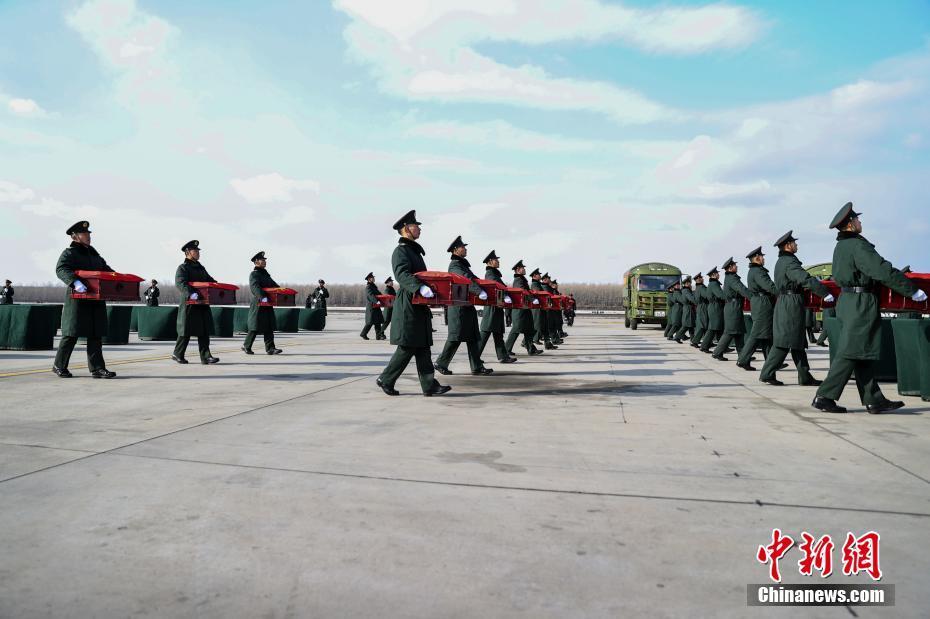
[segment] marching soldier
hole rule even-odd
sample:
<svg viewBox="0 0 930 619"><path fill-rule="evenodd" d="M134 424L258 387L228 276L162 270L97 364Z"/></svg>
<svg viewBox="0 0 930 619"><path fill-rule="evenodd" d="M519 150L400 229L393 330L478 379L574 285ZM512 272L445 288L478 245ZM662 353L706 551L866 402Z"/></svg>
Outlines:
<svg viewBox="0 0 930 619"><path fill-rule="evenodd" d="M14 289L11 280L7 279L5 283L4 287L0 293L0 305L12 305L13 303Z"/></svg>
<svg viewBox="0 0 930 619"><path fill-rule="evenodd" d="M833 253L832 278L842 288L836 307L837 318L841 320L843 327L839 341L830 343L837 348L827 376L820 386L812 403L813 408L826 412L845 413L846 409L836 403L850 378L854 374L859 396L869 413L878 414L904 407L904 402L888 400L882 393L875 376L875 364L879 358L881 346L880 314L877 299L872 286L880 282L899 294L910 297L917 302L925 301L928 295L878 254L873 245L861 235L862 224L851 202L842 207L829 226L838 230L837 243Z"/></svg>
<svg viewBox="0 0 930 619"><path fill-rule="evenodd" d="M548 327L548 318L546 310L539 309L532 311L533 320L535 328L535 338L534 343L539 344L544 344L545 349L557 349L558 347L552 342ZM529 289L536 291L545 291L542 281L542 273L537 267L530 275L532 282ZM533 300L538 302L538 298ZM533 304L538 306L538 303Z"/></svg>
<svg viewBox="0 0 930 619"><path fill-rule="evenodd" d="M561 341L569 335L563 330L564 322L561 310L553 310L554 321L555 327L555 331ZM560 295L558 283L555 279L551 279L549 286L553 289L552 290L555 295Z"/></svg>
<svg viewBox="0 0 930 619"><path fill-rule="evenodd" d="M502 308L491 306L484 306L480 327L481 337L478 352L479 357L483 352L489 339L493 336L497 358L502 363L513 363L517 359L508 353L503 334L505 330L504 323L504 312ZM500 260L493 249L483 261L486 266L485 279L494 281L503 284L502 274L499 270ZM505 297L506 301L510 297Z"/></svg>
<svg viewBox="0 0 930 619"><path fill-rule="evenodd" d="M690 342L691 347L699 348L701 339L707 330L708 318L708 312L707 308L709 300L706 296L706 288L703 275L699 272L694 277L695 287L693 293L694 298L697 305L695 316L695 325Z"/></svg>
<svg viewBox="0 0 930 619"><path fill-rule="evenodd" d="M362 339L369 340L367 335L373 326L375 328L376 336L376 340L387 339L385 335L382 327L384 319L377 296L380 292L374 282L375 276L370 272L366 277L366 289L365 293L366 299L365 324L360 334Z"/></svg>
<svg viewBox="0 0 930 619"><path fill-rule="evenodd" d="M535 332L533 312L529 309L511 309L511 330L506 341L506 347L508 354L512 356L515 343L520 334L524 336L523 344L530 356L543 354L543 352L535 347L533 341ZM526 268L521 259L511 268L514 272L514 279L511 287L530 291L530 285L526 277ZM533 299L533 304L538 304L538 299Z"/></svg>
<svg viewBox="0 0 930 619"><path fill-rule="evenodd" d="M810 290L830 303L833 299L827 288L816 278L803 269L802 262L795 256L798 249L797 240L793 235L793 231L789 231L776 241L775 246L779 248L779 256L774 269L775 283L778 290L778 299L774 309L772 347L763 366L759 381L779 387L784 384L776 378L776 373L790 351L794 363L798 371L798 384L804 386L816 386L822 383L811 375L806 350L808 343L805 337L805 301L801 291L805 289Z"/></svg>
<svg viewBox="0 0 930 619"><path fill-rule="evenodd" d="M827 331L825 327L826 318L836 318L836 313L835 306L821 309L824 327L822 326L820 335L815 343L817 346L826 347L828 338Z"/></svg>
<svg viewBox="0 0 930 619"><path fill-rule="evenodd" d="M157 285L157 280L152 279L150 283L150 287L145 290L144 297L146 306L153 307L159 306L159 301L160 291Z"/></svg>
<svg viewBox="0 0 930 619"><path fill-rule="evenodd" d="M553 310L545 310L544 319L546 323L546 329L549 334L550 341L555 345L561 345L563 342L559 334L559 329L557 324L559 311ZM555 295L555 291L551 284L552 280L548 272L541 276L540 281L543 291L547 292Z"/></svg>
<svg viewBox="0 0 930 619"><path fill-rule="evenodd" d="M323 279L318 279L318 285L308 297L305 304L306 308L323 310L323 315L326 316L327 304L327 299L329 298L330 294Z"/></svg>
<svg viewBox="0 0 930 619"><path fill-rule="evenodd" d="M242 349L246 354L253 355L252 346L258 334L262 332L267 355L275 355L284 352L275 346L274 339L274 332L277 328L274 307L261 304L269 302L263 289L279 287L266 270L267 262L264 251L259 251L251 260L254 266L249 278L249 287L252 296L248 316L248 331Z"/></svg>
<svg viewBox="0 0 930 619"><path fill-rule="evenodd" d="M672 340L677 332L681 327L681 318L682 310L680 290L681 286L680 281L675 281L668 289L667 301L669 309L668 314L668 323L664 334L667 340Z"/></svg>
<svg viewBox="0 0 930 619"><path fill-rule="evenodd" d="M691 286L692 280L690 276L686 276L682 282L682 286L679 295L681 310L681 326L675 334L673 340L680 344L683 343L683 338L688 338L688 331L693 337L695 316L695 307L696 303Z"/></svg>
<svg viewBox="0 0 930 619"><path fill-rule="evenodd" d="M765 258L760 245L746 256L750 261L747 277L747 285L752 295L750 300L751 314L753 325L745 344L741 350L736 365L748 371L757 371L751 364L751 359L757 347L762 346L763 355L767 360L772 344L774 303L778 294L778 290L769 275L769 271L765 266Z"/></svg>
<svg viewBox="0 0 930 619"><path fill-rule="evenodd" d="M573 293L568 294L569 300L568 305L563 312L567 326L569 327L573 326L574 321L575 317L575 301Z"/></svg>
<svg viewBox="0 0 930 619"><path fill-rule="evenodd" d="M471 373L475 375L490 375L494 370L485 367L480 357L479 345L480 337L476 307L469 305L464 306L452 306L448 308L448 331L446 343L433 368L441 374L448 375L453 373L449 368L453 357L462 342L466 343ZM470 264L467 260L467 244L458 236L446 250L452 254L448 272L470 279L469 291L483 300L488 298L487 293L476 284L477 276L470 270Z"/></svg>
<svg viewBox="0 0 930 619"><path fill-rule="evenodd" d="M108 325L105 300L72 299L71 292L83 293L87 291L86 285L76 275L76 270L101 271L114 271L91 245L91 234L88 221L79 221L66 230L72 241L60 256L56 268L56 275L67 287L62 314L61 336L52 371L61 378L73 377L68 368L71 355L79 337L86 337L88 368L94 378L112 379L117 374L106 369L102 351L102 337L107 334Z"/></svg>
<svg viewBox="0 0 930 619"><path fill-rule="evenodd" d="M443 386L435 380L431 356L432 334L430 312L428 305L412 304L413 296L418 293L425 298L432 298L435 292L416 278L415 273L425 271L426 267L423 257L426 253L417 242L421 234L420 222L416 220L415 210L411 210L392 226L400 236L398 244L392 255L392 271L397 277L398 293L394 303L394 318L391 329L390 343L397 347L390 361L376 382L385 394L396 397L399 393L394 387L397 380L410 362L411 358L415 358L417 371L424 396L441 395L451 390L451 386Z"/></svg>
<svg viewBox="0 0 930 619"><path fill-rule="evenodd" d="M393 307L386 307L384 313L384 323L382 328L384 332L386 332L392 319L393 313ZM396 298L396 290L393 285L393 279L389 276L385 281L385 294Z"/></svg>
<svg viewBox="0 0 930 619"><path fill-rule="evenodd" d="M209 305L203 304L189 304L188 300L195 301L199 300L199 294L189 283L194 282L216 282L200 262L199 240L191 240L182 247L185 257L184 261L177 269L175 279L176 286L181 293L177 322L177 330L178 336L172 359L180 364L188 364L185 355L191 336L196 336L198 340L198 350L203 365L219 363L219 358L212 356L210 349L210 335L213 329L213 320Z"/></svg>
<svg viewBox="0 0 930 619"><path fill-rule="evenodd" d="M726 297L719 281L719 271L715 265L707 274L709 280L704 294L707 301L708 323L707 329L701 341L700 352L711 353L711 347L714 341L722 337L724 326L724 308Z"/></svg>
<svg viewBox="0 0 930 619"><path fill-rule="evenodd" d="M750 293L737 274L738 267L731 257L722 265L725 272L723 291L726 298L726 303L724 309L724 333L713 353L712 357L723 362L728 360L724 355L728 350L729 344L733 342L737 351L741 351L744 344L745 324L743 314L743 298L750 298Z"/></svg>
<svg viewBox="0 0 930 619"><path fill-rule="evenodd" d="M816 320L814 312L809 308L805 308L805 329L808 340L809 343L814 344L817 338L815 337L814 330Z"/></svg>

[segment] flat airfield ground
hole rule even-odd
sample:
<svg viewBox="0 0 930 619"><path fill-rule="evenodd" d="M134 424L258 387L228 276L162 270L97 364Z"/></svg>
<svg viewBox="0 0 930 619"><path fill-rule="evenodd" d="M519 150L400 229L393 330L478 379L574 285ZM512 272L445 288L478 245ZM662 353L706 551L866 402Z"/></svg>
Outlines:
<svg viewBox="0 0 930 619"><path fill-rule="evenodd" d="M758 376L663 339L656 329L624 330L621 319L580 317L562 348L506 367L494 362L491 346L484 355L495 375L471 377L463 347L453 363L452 393L440 398L421 397L412 364L397 386L402 396L386 398L373 383L394 347L358 338L360 315L331 314L326 332L277 335L285 354L244 356L240 338L214 340L219 366L173 364L168 342L138 342L104 349L117 380L92 380L82 368L83 348L75 351L71 381L48 373L53 352L0 351L0 617L535 617L706 616L927 617L930 604L930 404L912 397L898 414L867 416L850 385L841 402L853 410L846 416L821 414L808 407L814 390L797 386L793 370L778 374L789 385L778 389L758 383ZM754 558L776 527L793 536L831 534L836 544L832 583L870 583L868 576L843 577L841 548L846 532L879 531L883 583L896 585L895 608L748 608L746 584L767 582L767 568ZM798 575L796 547L780 562L785 583L823 581ZM814 375L826 374L827 350L810 350ZM438 354L446 332L438 320L434 355Z"/></svg>

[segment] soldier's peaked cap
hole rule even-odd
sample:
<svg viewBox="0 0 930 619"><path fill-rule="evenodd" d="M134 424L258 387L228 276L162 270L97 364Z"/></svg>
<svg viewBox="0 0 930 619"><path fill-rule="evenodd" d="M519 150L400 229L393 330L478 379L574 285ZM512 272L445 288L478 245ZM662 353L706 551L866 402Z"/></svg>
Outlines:
<svg viewBox="0 0 930 619"><path fill-rule="evenodd" d="M680 284L680 282L676 282L678 281L674 282L667 287L667 290L670 291Z"/></svg>
<svg viewBox="0 0 930 619"><path fill-rule="evenodd" d="M452 242L447 249L447 252L453 252L456 248L461 247L465 247L468 245L462 241L461 236L457 236Z"/></svg>
<svg viewBox="0 0 930 619"><path fill-rule="evenodd" d="M491 250L491 252L484 258L483 263L487 264L489 262L492 260L500 259L499 258L496 254L496 250Z"/></svg>
<svg viewBox="0 0 930 619"><path fill-rule="evenodd" d="M384 282L386 284L388 284L393 281L392 277L388 277Z"/></svg>
<svg viewBox="0 0 930 619"><path fill-rule="evenodd" d="M787 243L796 241L798 238L793 236L793 230L789 230L789 231L780 237L774 244L774 246L779 247Z"/></svg>
<svg viewBox="0 0 930 619"><path fill-rule="evenodd" d="M512 268L512 270L516 270L519 268L525 268L525 266L521 258Z"/></svg>
<svg viewBox="0 0 930 619"><path fill-rule="evenodd" d="M541 271L537 268L535 268L530 274L531 277L537 275L541 275Z"/></svg>
<svg viewBox="0 0 930 619"><path fill-rule="evenodd" d="M736 264L732 257L730 257L723 263L722 267L725 271L729 266Z"/></svg>
<svg viewBox="0 0 930 619"><path fill-rule="evenodd" d="M758 255L762 255L764 256L761 246L759 246L746 255L746 259L751 259L756 256Z"/></svg>
<svg viewBox="0 0 930 619"><path fill-rule="evenodd" d="M367 280L373 278L374 278L374 276L372 272L370 272L365 276L365 280Z"/></svg>
<svg viewBox="0 0 930 619"><path fill-rule="evenodd" d="M264 251L260 251L251 258L251 260L253 263L259 260L261 260L266 259Z"/></svg>
<svg viewBox="0 0 930 619"><path fill-rule="evenodd" d="M550 276L548 272L542 274L541 279L550 279Z"/></svg>
<svg viewBox="0 0 930 619"><path fill-rule="evenodd" d="M181 251L186 253L188 250L197 249L199 250L199 240L191 240L182 246Z"/></svg>
<svg viewBox="0 0 930 619"><path fill-rule="evenodd" d="M90 233L89 226L89 221L78 221L66 230L66 235L70 236L75 233L87 232Z"/></svg>
<svg viewBox="0 0 930 619"><path fill-rule="evenodd" d="M421 225L421 222L417 221L416 216L416 210L410 210L396 222L393 226L393 230L399 230L405 226L414 224Z"/></svg>
<svg viewBox="0 0 930 619"><path fill-rule="evenodd" d="M707 271L707 275L709 276L714 274L718 274L719 272L716 266Z"/></svg>
<svg viewBox="0 0 930 619"><path fill-rule="evenodd" d="M684 283L688 283L692 281L692 277L690 276L685 276L682 281L683 285Z"/></svg>
<svg viewBox="0 0 930 619"><path fill-rule="evenodd" d="M693 276L695 280L699 279L703 279L703 276L701 272L699 272Z"/></svg>
<svg viewBox="0 0 930 619"><path fill-rule="evenodd" d="M848 220L854 217L858 217L861 213L854 211L852 202L847 202L835 215L829 226L831 229L836 228L838 229L844 226Z"/></svg>

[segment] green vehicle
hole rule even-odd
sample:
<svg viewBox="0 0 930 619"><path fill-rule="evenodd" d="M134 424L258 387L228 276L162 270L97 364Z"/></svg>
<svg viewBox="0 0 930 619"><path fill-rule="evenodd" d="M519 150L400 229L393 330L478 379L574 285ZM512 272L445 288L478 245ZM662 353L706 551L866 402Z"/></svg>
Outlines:
<svg viewBox="0 0 930 619"><path fill-rule="evenodd" d="M625 289L623 303L625 311L625 327L635 330L641 324L658 324L664 329L667 324L667 288L673 284L681 281L682 272L677 267L663 263L654 262L637 265L628 270L623 276Z"/></svg>
<svg viewBox="0 0 930 619"><path fill-rule="evenodd" d="M810 274L816 277L820 280L827 280L832 279L832 263L818 263L804 268ZM823 317L822 312L815 312L815 331L819 331L822 329L823 321Z"/></svg>

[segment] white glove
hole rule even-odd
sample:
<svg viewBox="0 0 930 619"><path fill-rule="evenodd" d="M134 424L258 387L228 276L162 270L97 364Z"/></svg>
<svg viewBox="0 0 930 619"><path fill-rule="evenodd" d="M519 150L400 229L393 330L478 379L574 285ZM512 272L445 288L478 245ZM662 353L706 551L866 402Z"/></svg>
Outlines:
<svg viewBox="0 0 930 619"><path fill-rule="evenodd" d="M835 297L831 294L829 294L822 298L825 303L832 303L835 301Z"/></svg>
<svg viewBox="0 0 930 619"><path fill-rule="evenodd" d="M198 300L199 298L199 297L198 293L194 292L195 293L191 293L189 299L192 300Z"/></svg>
<svg viewBox="0 0 930 619"><path fill-rule="evenodd" d="M534 297L532 304L535 305L539 305L539 299L535 299Z"/></svg>
<svg viewBox="0 0 930 619"><path fill-rule="evenodd" d="M912 294L912 300L916 302L922 302L927 300L928 296L926 292L922 290L918 290L913 296Z"/></svg>
<svg viewBox="0 0 930 619"><path fill-rule="evenodd" d="M262 297L261 300L262 303L266 303L268 302L268 298L266 297Z"/></svg>
<svg viewBox="0 0 930 619"><path fill-rule="evenodd" d="M511 297L507 296L505 296L504 299L505 303L512 303L512 301Z"/></svg>
<svg viewBox="0 0 930 619"><path fill-rule="evenodd" d="M73 284L75 291L79 293L83 293L87 291L87 287L79 280L75 280Z"/></svg>
<svg viewBox="0 0 930 619"><path fill-rule="evenodd" d="M434 297L434 293L430 287L426 285L421 285L419 292L421 296L428 299Z"/></svg>
<svg viewBox="0 0 930 619"><path fill-rule="evenodd" d="M486 292L482 290L482 291L478 296L479 299L482 300L487 300L488 298L488 296Z"/></svg>

